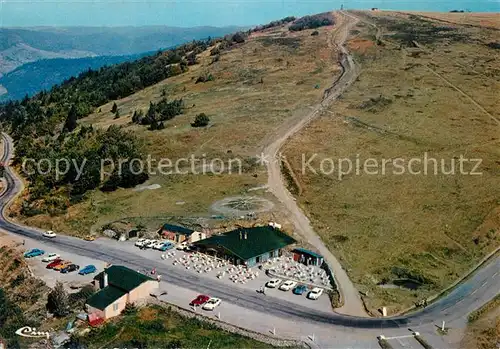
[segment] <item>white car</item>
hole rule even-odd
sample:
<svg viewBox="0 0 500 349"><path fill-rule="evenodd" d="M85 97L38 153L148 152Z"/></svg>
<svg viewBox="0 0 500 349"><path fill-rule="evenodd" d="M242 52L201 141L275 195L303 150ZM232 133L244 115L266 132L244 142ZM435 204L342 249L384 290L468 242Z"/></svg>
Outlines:
<svg viewBox="0 0 500 349"><path fill-rule="evenodd" d="M147 245L149 245L151 241L150 239L144 239L141 244L137 246L140 247L147 247Z"/></svg>
<svg viewBox="0 0 500 349"><path fill-rule="evenodd" d="M157 250L161 249L161 247L167 242L165 241L157 241L153 246L154 249L159 249Z"/></svg>
<svg viewBox="0 0 500 349"><path fill-rule="evenodd" d="M217 298L210 298L202 307L202 309L206 310L210 310L211 311L215 309L215 308L221 304L221 300Z"/></svg>
<svg viewBox="0 0 500 349"><path fill-rule="evenodd" d="M56 233L55 233L52 231L47 231L42 234L45 237L51 238L55 238L56 237Z"/></svg>
<svg viewBox="0 0 500 349"><path fill-rule="evenodd" d="M273 278L275 279L272 279L266 283L266 287L270 288L274 288L278 286L281 282L281 280L277 278Z"/></svg>
<svg viewBox="0 0 500 349"><path fill-rule="evenodd" d="M144 247L148 248L152 248L159 242L156 240L149 240L149 242L144 244Z"/></svg>
<svg viewBox="0 0 500 349"><path fill-rule="evenodd" d="M308 293L307 298L312 300L316 300L322 295L323 291L323 289L316 287L315 287Z"/></svg>
<svg viewBox="0 0 500 349"><path fill-rule="evenodd" d="M51 253L49 254L41 260L43 261L41 262L49 262L53 261L58 258L60 258L60 255L55 253Z"/></svg>
<svg viewBox="0 0 500 349"><path fill-rule="evenodd" d="M297 282L290 280L288 280L279 286L280 291L281 290L284 291L288 291L290 290L297 285Z"/></svg>
<svg viewBox="0 0 500 349"><path fill-rule="evenodd" d="M140 238L135 242L135 246L140 247L142 247L144 243L147 240L143 238Z"/></svg>

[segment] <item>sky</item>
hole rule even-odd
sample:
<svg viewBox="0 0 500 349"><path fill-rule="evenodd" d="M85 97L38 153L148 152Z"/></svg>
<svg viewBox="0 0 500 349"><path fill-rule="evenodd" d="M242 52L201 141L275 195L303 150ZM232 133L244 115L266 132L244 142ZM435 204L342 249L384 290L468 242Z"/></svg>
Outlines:
<svg viewBox="0 0 500 349"><path fill-rule="evenodd" d="M385 9L438 11L449 11L455 9L470 10L476 12L500 12L500 0L338 0L171 0L6 0L0 0L0 27L59 26L131 26L162 25L186 27L201 26L220 26L235 25L248 26L266 23L290 15L298 16L317 13L340 8L341 4L346 8L367 9L373 7Z"/></svg>

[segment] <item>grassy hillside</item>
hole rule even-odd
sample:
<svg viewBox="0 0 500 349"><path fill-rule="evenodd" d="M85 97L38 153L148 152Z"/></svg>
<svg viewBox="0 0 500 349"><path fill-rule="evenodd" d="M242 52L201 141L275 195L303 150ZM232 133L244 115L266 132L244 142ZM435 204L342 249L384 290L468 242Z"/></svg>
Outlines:
<svg viewBox="0 0 500 349"><path fill-rule="evenodd" d="M106 347L133 347L150 348L154 347L169 348L204 348L208 347L217 348L273 348L273 346L235 334L229 333L205 322L184 317L170 310L157 306L150 306L129 313L107 323L101 328L93 330L84 337L73 339L75 343L93 348Z"/></svg>
<svg viewBox="0 0 500 349"><path fill-rule="evenodd" d="M494 299L469 315L469 322L465 336L460 345L460 347L464 349L469 348L486 349L493 348L498 344L498 338L500 338L500 295L497 295Z"/></svg>
<svg viewBox="0 0 500 349"><path fill-rule="evenodd" d="M282 123L302 116L308 111L308 107L320 101L324 90L329 87L339 72L336 49L330 44L331 26L317 28L318 35L311 36L314 30L291 32L285 24L253 32L244 42L225 48L216 43L197 55L197 64L189 66L188 70L122 99L114 100L95 108L95 112L78 121L83 125L92 125L96 129L106 129L113 124L133 133L144 146L143 153L149 155L154 159L169 158L174 162L178 159L194 155L199 158L206 158L208 162L217 157L226 162L236 158L241 159L241 175L237 174L239 167L231 174L151 175L145 185L154 184L160 185L160 189L137 191L130 189L120 189L110 193L98 191L89 192L85 200L68 207L64 214L38 214L27 219L27 223L55 229L70 234L86 234L91 227L99 227L108 222L127 217L206 216L216 213L210 209L213 202L229 196L250 195L248 190L266 183L265 168L255 163L255 158ZM132 123L133 112L141 110L146 114L151 102L156 103L164 98L168 100L183 99L183 113L164 123L164 130L150 131L147 127ZM208 128L193 128L191 124L199 113L207 114L211 120ZM212 80L197 83L198 78L210 76ZM111 112L116 102L120 117ZM253 194L270 198L268 194L260 191ZM201 170L201 163L195 168Z"/></svg>
<svg viewBox="0 0 500 349"><path fill-rule="evenodd" d="M8 247L6 237L0 234L0 333L0 337L5 340L9 348L18 348L20 336L15 335L15 331L22 326L31 326L38 327L46 315L45 306L45 297L48 290L47 286L40 280L32 276L19 250L12 246Z"/></svg>
<svg viewBox="0 0 500 349"><path fill-rule="evenodd" d="M363 295L368 308L374 313L384 305L395 313L449 285L500 243L499 216L500 176L498 143L500 113L496 107L500 62L496 53L488 44L498 37L496 31L430 21L418 16L384 12L360 13L361 17L381 30L381 41L376 39L376 28L366 23L358 23L348 44L362 70L358 80L328 111L287 143L285 153L302 187L302 194L297 200L315 225L316 230L342 263ZM417 174L401 173L391 160L400 158L407 162L413 158L423 161L425 156L431 158L426 175L422 164L414 163ZM468 159L482 159L479 175L460 175L458 162L461 155ZM347 174L338 176L339 158L352 160L353 170ZM303 166L303 153L306 160L317 153L311 164L316 173ZM442 172L441 158L448 173L452 167L451 161L455 161L455 175L447 175ZM379 164L364 171L362 165L367 158ZM464 164L464 171L471 172L473 163ZM361 166L359 173L355 170L357 158ZM329 159L333 159L336 170L332 171ZM346 171L349 165L345 162L339 165ZM325 171L321 174L320 167L322 159Z"/></svg>

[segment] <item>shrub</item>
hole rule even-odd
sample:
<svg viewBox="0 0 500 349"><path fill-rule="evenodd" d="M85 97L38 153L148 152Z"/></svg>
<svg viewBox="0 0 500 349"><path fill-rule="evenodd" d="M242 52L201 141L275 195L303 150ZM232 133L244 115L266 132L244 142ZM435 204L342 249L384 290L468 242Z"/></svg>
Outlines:
<svg viewBox="0 0 500 349"><path fill-rule="evenodd" d="M198 83L202 82L202 83L210 81L213 81L214 79L213 75L209 73L208 75L203 75L198 77L195 83L197 84Z"/></svg>
<svg viewBox="0 0 500 349"><path fill-rule="evenodd" d="M193 127L205 127L209 124L210 120L208 116L204 113L201 113L197 115L194 121L191 125Z"/></svg>
<svg viewBox="0 0 500 349"><path fill-rule="evenodd" d="M243 33L239 32L237 33L235 33L232 37L232 41L236 42L237 43L243 43L245 42L245 38Z"/></svg>
<svg viewBox="0 0 500 349"><path fill-rule="evenodd" d="M68 299L68 295L64 288L63 284L61 282L57 282L53 290L49 293L47 301L47 310L52 313L57 317L61 317L67 315L68 313L69 304Z"/></svg>
<svg viewBox="0 0 500 349"><path fill-rule="evenodd" d="M126 315L133 315L137 313L137 308L134 304L130 303L127 302L125 307L123 311L123 314Z"/></svg>
<svg viewBox="0 0 500 349"><path fill-rule="evenodd" d="M289 28L290 31L299 31L307 29L314 29L320 27L334 24L334 20L330 13L322 13L317 15L309 16L305 16L295 21Z"/></svg>

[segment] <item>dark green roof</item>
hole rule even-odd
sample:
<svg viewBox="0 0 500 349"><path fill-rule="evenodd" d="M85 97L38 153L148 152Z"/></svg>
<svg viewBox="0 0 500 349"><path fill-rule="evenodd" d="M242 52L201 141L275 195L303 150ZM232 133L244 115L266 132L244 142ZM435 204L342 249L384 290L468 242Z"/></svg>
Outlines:
<svg viewBox="0 0 500 349"><path fill-rule="evenodd" d="M145 275L123 266L113 265L105 269L105 271L108 275L108 285L116 287L127 292L129 292L145 282L153 279ZM94 277L94 280L99 280L97 281L102 282L104 271Z"/></svg>
<svg viewBox="0 0 500 349"><path fill-rule="evenodd" d="M306 254L313 257L318 258L324 258L319 254L314 252L303 248L297 248L293 250L293 252L297 252L302 254Z"/></svg>
<svg viewBox="0 0 500 349"><path fill-rule="evenodd" d="M296 240L279 230L268 226L261 226L263 227L242 228L231 231L221 235L214 235L209 238L198 241L193 244L196 246L202 246L206 248L213 247L221 247L238 257L245 260L285 247L296 242ZM245 232L247 237L245 240Z"/></svg>
<svg viewBox="0 0 500 349"><path fill-rule="evenodd" d="M107 286L96 293L87 300L87 304L93 307L98 309L103 310L114 302L121 297L127 294L127 292L116 287L111 286Z"/></svg>
<svg viewBox="0 0 500 349"><path fill-rule="evenodd" d="M189 236L190 235L194 232L194 230L180 226L168 224L164 224L162 228L162 230L165 230Z"/></svg>

